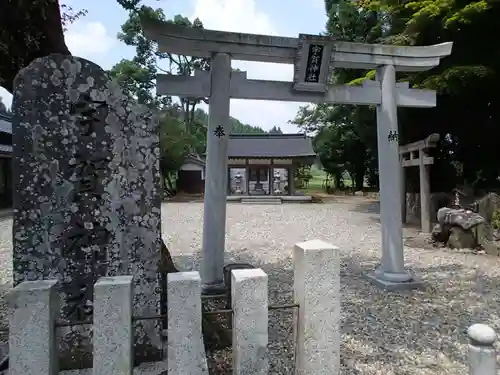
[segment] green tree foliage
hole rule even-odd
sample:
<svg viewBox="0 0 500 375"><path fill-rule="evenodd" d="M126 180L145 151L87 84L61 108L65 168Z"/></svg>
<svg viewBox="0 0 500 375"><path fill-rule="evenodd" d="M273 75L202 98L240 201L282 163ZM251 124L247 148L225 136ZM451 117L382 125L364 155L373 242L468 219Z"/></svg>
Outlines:
<svg viewBox="0 0 500 375"><path fill-rule="evenodd" d="M180 168L188 155L198 141L195 136L187 132L182 122L176 118L167 113L162 113L159 123L160 123L160 130L159 135L161 148L160 167L162 174L165 178L167 183L166 189L172 193L174 190L174 186L172 178Z"/></svg>
<svg viewBox="0 0 500 375"><path fill-rule="evenodd" d="M430 109L399 108L398 112L399 120L399 138L401 144L416 141L436 132L441 135L441 141L435 153L435 164L431 170L432 189L438 191L448 191L457 184L475 182L477 187L492 187L498 184L500 149L499 145L500 133L498 109L500 97L496 94L500 78L500 45L495 41L500 29L500 2L487 0L476 1L456 0L443 1L411 0L396 1L388 0L325 0L325 9L328 15L326 33L345 41L407 45L432 45L450 41L454 43L452 55L444 59L439 66L427 72L411 73L398 73L398 81L409 81L411 86L437 90L438 96L437 107ZM326 169L343 169L355 174L361 173L362 158L368 179L375 182L377 169L375 114L372 107L318 105L301 108L294 122L305 130L316 132L315 146ZM374 71L359 71L340 69L335 71L333 79L334 83L360 84L366 79L374 79ZM418 174L409 169L410 183L414 188L418 187ZM338 148L334 151L327 150L327 145ZM366 148L364 153L359 142ZM327 131L323 128L336 128Z"/></svg>
<svg viewBox="0 0 500 375"><path fill-rule="evenodd" d="M498 108L500 101L497 91L500 80L500 47L495 39L500 30L500 3L495 1L472 1L457 0L440 2L418 1L405 2L402 4L380 3L392 17L397 17L400 21L395 24L386 42L415 45L428 45L450 41L454 43L452 54L442 62L440 66L428 72L410 75L407 78L412 84L438 90L438 105L435 109L420 111L403 109L401 118L405 137L409 141L417 140L433 132L440 133L443 141L437 155L439 160L431 179L436 188L448 190L456 184L477 182L477 187L490 187L498 185L500 149L499 145L500 133ZM368 2L365 6L375 7L376 3Z"/></svg>
<svg viewBox="0 0 500 375"><path fill-rule="evenodd" d="M195 69L205 70L209 69L209 60L194 57L178 56L158 51L157 44L144 36L140 22L141 17L174 23L182 26L202 28L203 26L200 20L196 19L192 22L183 16L177 15L171 20L167 20L162 9L154 9L143 5L140 9L135 9L129 13L129 17L122 26L122 32L117 35L118 39L130 46L136 47L136 54L132 60L123 60L112 68L110 72L112 76L118 79L140 102L157 108L172 105L171 98L165 96L157 97L154 93L156 85L156 77L158 73L168 74L191 75ZM205 98L180 98L180 104L184 123L188 131L193 124L196 107ZM137 5L137 1L127 2L128 6ZM163 68L159 65L166 65L168 68Z"/></svg>
<svg viewBox="0 0 500 375"><path fill-rule="evenodd" d="M431 180L434 190L449 190L457 184L475 183L478 188L490 188L498 185L500 149L498 145L500 137L500 129L497 125L500 115L496 109L500 105L497 90L500 79L500 47L496 41L496 36L500 30L500 2L487 0L475 1L456 0L452 1L432 1L422 0L414 1L364 0L354 4L358 9L369 10L382 14L386 24L385 31L377 38L377 42L405 45L431 45L449 41L454 43L452 55L444 59L439 66L427 72L399 75L398 79L409 81L412 86L434 89L438 92L438 106L430 110L403 108L399 109L400 137L402 144L418 140L436 132L440 134L442 140L436 154L436 161L431 171ZM410 181L415 188L419 177L410 174Z"/></svg>
<svg viewBox="0 0 500 375"><path fill-rule="evenodd" d="M311 172L311 165L299 165L296 170L295 173L295 182L296 188L302 189L303 188L307 188L310 180L311 180L313 176Z"/></svg>
<svg viewBox="0 0 500 375"><path fill-rule="evenodd" d="M152 108L161 109L172 102L170 97L158 97L153 94L156 84L154 80L156 75L153 69L148 69L136 61L132 60L122 59L119 63L115 64L109 72L112 77L117 80L124 91L130 96L136 99L138 103L146 105Z"/></svg>
<svg viewBox="0 0 500 375"><path fill-rule="evenodd" d="M156 96L155 91L157 74L192 75L195 70L208 70L210 65L207 59L158 52L156 43L146 38L143 34L140 22L142 17L169 22L188 27L203 28L202 22L198 19L191 21L185 17L178 15L171 20L167 20L162 10L144 6L139 6L140 2L133 0L119 1L126 9L130 9L128 20L122 25L122 32L118 34L118 39L130 46L135 47L136 53L132 60L123 59L110 70L110 75L118 80L128 95L135 98L138 102L161 112L160 142L161 146L161 168L163 176L167 179L167 188L172 189L170 176L176 172L189 152L204 154L206 146L206 136L208 124L208 114L199 107L199 103L208 103L208 98L179 98L178 102L167 96ZM261 128L243 124L236 119L230 118L230 133L241 133L264 132Z"/></svg>
<svg viewBox="0 0 500 375"><path fill-rule="evenodd" d="M145 6L138 7L139 1L119 1L121 5L130 10L128 18L122 26L122 32L117 35L118 39L130 46L135 47L136 53L132 60L123 59L110 70L109 74L119 82L128 95L136 99L139 103L143 104L160 113L161 172L168 182L167 188L172 189L170 177L178 169L189 152L203 152L205 139L203 134L205 131L203 125L195 121L196 107L203 98L181 98L179 103L174 103L171 97L165 96L156 96L155 91L157 74L161 73L190 75L195 68L201 69L209 67L206 60L182 56L175 56L165 53L159 52L156 43L150 40L143 35L140 18L144 17L163 21L167 21L162 9L155 9ZM201 21L195 20L192 24L187 18L177 15L170 22L190 27L202 27ZM163 62L168 66L166 70L159 66Z"/></svg>
<svg viewBox="0 0 500 375"><path fill-rule="evenodd" d="M296 117L292 122L307 132L316 132L314 145L326 172L334 176L337 187L341 185L341 180L344 172L348 172L354 184L355 189L362 189L366 174L372 175L377 173L376 144L376 121L374 108L365 106L320 104L301 107ZM360 10L355 4L344 0L326 0L325 5L328 16L328 21L326 27L326 34L344 41L371 43L378 39L382 33L382 24L376 12ZM336 69L332 81L336 84L360 84L367 73L362 71L342 69ZM329 149L335 146L335 150Z"/></svg>
<svg viewBox="0 0 500 375"><path fill-rule="evenodd" d="M267 133L261 127L245 124L241 122L237 119L230 117L229 122L229 134L244 134L263 133ZM202 124L203 124L205 129L208 127L209 118L207 113L201 109L197 109L196 114L196 120Z"/></svg>

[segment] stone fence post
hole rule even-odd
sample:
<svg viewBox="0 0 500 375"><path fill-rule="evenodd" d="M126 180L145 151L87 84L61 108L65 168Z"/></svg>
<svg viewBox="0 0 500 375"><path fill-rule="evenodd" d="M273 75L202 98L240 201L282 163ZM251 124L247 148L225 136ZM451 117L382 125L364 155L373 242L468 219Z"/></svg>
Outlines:
<svg viewBox="0 0 500 375"><path fill-rule="evenodd" d="M201 278L198 272L180 272L176 273L168 273L167 278L168 324L168 375L208 375L208 371L202 334Z"/></svg>
<svg viewBox="0 0 500 375"><path fill-rule="evenodd" d="M93 375L132 375L134 360L133 350L134 340L134 332L132 324L133 310L133 276L117 276L115 277L104 277L99 279L94 287L93 335Z"/></svg>
<svg viewBox="0 0 500 375"><path fill-rule="evenodd" d="M233 374L238 375L268 375L268 355L267 351L268 339L268 276L260 269L240 269L231 271L231 298L233 314L233 327L232 334L233 356Z"/></svg>
<svg viewBox="0 0 500 375"><path fill-rule="evenodd" d="M490 327L483 324L475 324L470 326L468 330L469 344L468 351L469 371L469 375L497 375L496 356L496 351L493 345L496 339L496 332Z"/></svg>
<svg viewBox="0 0 500 375"><path fill-rule="evenodd" d="M293 257L294 261L294 301L299 304L296 314L297 323L295 329L296 349L296 364L295 368L296 374L305 375L338 375L340 368L340 270L339 248L319 240L314 240L296 244Z"/></svg>
<svg viewBox="0 0 500 375"><path fill-rule="evenodd" d="M42 280L38 281L24 281L17 286L8 294L9 310L9 375L58 375L58 356L55 338L55 323L59 313L59 298L56 288L57 281L51 280Z"/></svg>

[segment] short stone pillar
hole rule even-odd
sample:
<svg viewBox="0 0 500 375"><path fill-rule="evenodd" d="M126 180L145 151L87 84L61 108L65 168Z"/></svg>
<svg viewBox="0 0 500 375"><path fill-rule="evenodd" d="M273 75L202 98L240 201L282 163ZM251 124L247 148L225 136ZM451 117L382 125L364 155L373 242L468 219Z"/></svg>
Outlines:
<svg viewBox="0 0 500 375"><path fill-rule="evenodd" d="M233 328L232 333L233 339L233 374L238 375L268 375L268 357L267 353L268 337L268 276L260 269L240 269L231 271L231 296L233 315Z"/></svg>
<svg viewBox="0 0 500 375"><path fill-rule="evenodd" d="M58 355L55 340L55 322L59 313L59 298L56 288L57 280L41 280L39 281L26 281L21 283L10 292L8 297L9 307L9 375L57 375L59 371L58 366Z"/></svg>
<svg viewBox="0 0 500 375"><path fill-rule="evenodd" d="M294 263L294 300L299 306L296 313L297 323L295 328L296 350L296 374L307 374L338 375L340 368L340 320L341 316L340 303L340 266L339 251L337 247L319 240L314 240L301 243L295 245L293 257Z"/></svg>
<svg viewBox="0 0 500 375"><path fill-rule="evenodd" d="M469 375L497 375L496 355L496 351L493 345L496 339L496 332L490 327L483 324L475 324L470 326L468 330L469 344L468 349Z"/></svg>
<svg viewBox="0 0 500 375"><path fill-rule="evenodd" d="M206 362L202 333L201 279L198 272L180 272L176 273L168 273L167 278L168 324L168 375L197 375L199 374L208 375L208 370Z"/></svg>
<svg viewBox="0 0 500 375"><path fill-rule="evenodd" d="M93 375L132 375L134 362L133 349L134 330L132 325L133 309L133 277L129 276L101 277L94 286L93 338Z"/></svg>

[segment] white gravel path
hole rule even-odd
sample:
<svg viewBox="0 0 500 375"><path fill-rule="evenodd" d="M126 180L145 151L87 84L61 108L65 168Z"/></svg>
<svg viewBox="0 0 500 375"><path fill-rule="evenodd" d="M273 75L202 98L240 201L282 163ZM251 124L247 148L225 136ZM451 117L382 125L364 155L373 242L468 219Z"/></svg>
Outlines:
<svg viewBox="0 0 500 375"><path fill-rule="evenodd" d="M498 258L443 249L408 247L422 240L415 240L416 230L405 229L405 257L407 266L415 270L428 286L425 290L401 293L384 292L369 284L361 275L362 271L373 269L379 260L380 242L380 225L378 221L377 205L362 198L343 198L337 203L319 204L247 205L229 204L227 210L226 262L245 261L261 267L268 273L271 303L291 302L293 279L291 256L293 245L304 240L321 239L340 247L342 260L341 274L342 292L342 374L436 374L467 375L467 338L464 332L471 323L480 322L492 325L496 330L500 329L500 262ZM179 267L186 270L198 269L199 251L201 246L203 205L199 203L172 203L164 206L163 234L165 240ZM271 374L291 374L293 369L292 330L292 312L271 312L270 317L270 334Z"/></svg>
<svg viewBox="0 0 500 375"><path fill-rule="evenodd" d="M427 286L426 290L401 293L384 292L374 287L361 277L361 271L373 269L379 258L380 227L375 205L362 198L343 199L335 203L315 204L251 205L229 204L227 210L227 262L244 261L261 267L268 273L271 303L291 302L293 282L291 257L293 245L304 240L321 239L340 247L342 260L341 274L342 290L342 374L426 374L439 375L446 374L467 375L467 342L465 331L470 324L477 322L489 324L496 330L500 330L500 259L487 256L449 250L410 247L415 230L405 230L406 243L405 252L406 264L422 277ZM202 234L203 203L170 203L163 206L163 236L180 270L198 269ZM277 312L270 313L270 336L271 374L291 374L293 369L292 330L292 312ZM0 219L0 283L4 289L11 284L11 219Z"/></svg>

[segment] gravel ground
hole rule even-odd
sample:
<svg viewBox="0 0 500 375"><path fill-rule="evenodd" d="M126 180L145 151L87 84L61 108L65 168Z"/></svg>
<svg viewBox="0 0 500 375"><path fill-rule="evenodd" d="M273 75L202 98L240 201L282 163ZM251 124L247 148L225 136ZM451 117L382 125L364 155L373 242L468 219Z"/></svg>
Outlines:
<svg viewBox="0 0 500 375"><path fill-rule="evenodd" d="M380 227L376 205L365 198L339 198L338 202L319 204L247 205L229 204L227 210L226 262L248 262L265 270L269 276L270 303L291 303L293 283L292 248L295 243L313 239L321 239L341 247L342 333L341 354L342 374L433 374L467 374L467 340L465 332L469 325L476 322L489 324L498 331L500 327L500 288L500 260L486 255L475 255L470 252L425 248L412 229L405 229L405 263L422 278L427 286L425 290L401 293L384 292L374 287L361 277L362 272L374 268L379 258ZM198 269L202 234L203 203L170 203L163 206L163 236L180 270ZM270 374L293 374L292 311L274 311L269 314L269 332ZM11 219L1 219L0 224L0 293L9 288L11 277ZM0 323L5 322L4 298L0 298ZM214 359L226 359L230 351L211 353ZM230 373L230 364L220 363L220 374Z"/></svg>
<svg viewBox="0 0 500 375"><path fill-rule="evenodd" d="M400 293L383 292L362 279L362 271L374 269L379 258L380 228L377 205L365 199L352 197L326 204L243 205L229 204L227 210L226 262L243 261L259 266L269 274L270 303L291 303L293 283L292 249L294 244L306 240L321 239L341 247L342 333L341 354L342 374L433 374L467 374L467 338L465 332L469 325L478 322L489 324L498 331L500 327L499 313L500 309L500 260L486 255L476 255L471 252L431 248L418 238L414 229L405 229L405 258L407 266L419 275L427 286L425 290ZM203 205L199 203L171 203L164 207L163 231L165 240L179 267L184 270L198 269L202 232ZM270 374L293 374L292 312L272 312L269 316L269 332ZM232 373L222 363L219 374ZM212 355L219 359L231 353L223 352Z"/></svg>

